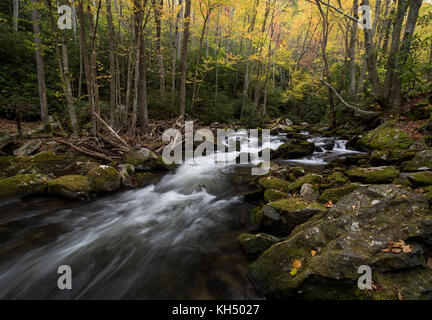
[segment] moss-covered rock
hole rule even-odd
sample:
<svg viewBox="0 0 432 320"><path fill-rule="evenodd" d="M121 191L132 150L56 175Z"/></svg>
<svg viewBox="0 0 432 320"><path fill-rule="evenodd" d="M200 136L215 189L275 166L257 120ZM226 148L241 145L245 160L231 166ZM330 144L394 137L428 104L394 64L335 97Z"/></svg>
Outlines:
<svg viewBox="0 0 432 320"><path fill-rule="evenodd" d="M160 177L161 176L148 172L137 172L133 174L133 178L138 186L141 187L145 187L156 182Z"/></svg>
<svg viewBox="0 0 432 320"><path fill-rule="evenodd" d="M414 142L404 130L398 127L394 121L389 121L384 123L375 129L366 133L363 138L358 141L359 146L366 150L405 150L409 148Z"/></svg>
<svg viewBox="0 0 432 320"><path fill-rule="evenodd" d="M290 183L282 179L273 177L264 177L258 180L258 184L264 188L265 189L270 189L282 191L289 191L289 189Z"/></svg>
<svg viewBox="0 0 432 320"><path fill-rule="evenodd" d="M89 172L87 176L89 180L90 184L90 188L92 192L94 192L98 194L102 194L114 191L121 187L121 177L119 173L115 168L108 166L101 165L94 168Z"/></svg>
<svg viewBox="0 0 432 320"><path fill-rule="evenodd" d="M330 176L326 177L324 182L320 185L320 189L324 189L341 187L342 186L349 182L349 179L342 173L338 171L334 171Z"/></svg>
<svg viewBox="0 0 432 320"><path fill-rule="evenodd" d="M341 199L345 196L351 193L357 189L362 186L360 184L353 183L349 184L348 184L341 187L333 188L325 190L321 195L319 199L320 202L325 203L329 202L330 200L334 203L338 202Z"/></svg>
<svg viewBox="0 0 432 320"><path fill-rule="evenodd" d="M48 191L50 194L62 196L69 198L90 199L90 184L89 180L87 176L75 175L66 175L48 182Z"/></svg>
<svg viewBox="0 0 432 320"><path fill-rule="evenodd" d="M402 170L405 172L411 172L428 170L432 170L432 150L428 149L419 152L415 154L411 161L407 161L402 164Z"/></svg>
<svg viewBox="0 0 432 320"><path fill-rule="evenodd" d="M398 281L402 281L405 293L412 299L422 298L432 290L431 271L425 272L426 268L424 256L420 244L414 243L415 239L426 239L432 236L432 216L427 198L421 195L408 192L393 185L376 185L360 188L342 199L326 213L317 214L306 222L295 228L286 240L275 244L262 254L249 268L249 277L269 299L285 299L295 297L300 292L314 292L314 297L329 298L353 298L362 296L372 299L381 299L387 297L396 299L397 295L387 295L388 291L400 286ZM372 267L375 284L383 287L381 293L364 296L365 292L358 295L357 288L343 295L344 286L336 287L343 282L353 289L359 276L357 270L362 264ZM397 241L400 239L413 246L412 253L386 253L381 250L388 247L388 241ZM290 274L294 260L299 260L302 264L295 275ZM393 277L393 274L410 276L405 278ZM311 255L311 250L317 251L317 255ZM409 279L419 279L410 283ZM418 285L425 279L424 285ZM330 287L326 286L330 282Z"/></svg>
<svg viewBox="0 0 432 320"><path fill-rule="evenodd" d="M26 174L22 175L18 175L0 180L0 198L4 199L6 198L19 197L32 194L36 194L41 193L45 191L47 186L47 178L40 174Z"/></svg>
<svg viewBox="0 0 432 320"><path fill-rule="evenodd" d="M408 177L409 181L416 187L428 186L432 185L432 172L428 171L423 171L425 172L417 172L409 174Z"/></svg>
<svg viewBox="0 0 432 320"><path fill-rule="evenodd" d="M137 171L164 171L174 169L176 165L170 165L166 164L164 160L161 156L150 150L146 148L143 148L139 150L131 150L124 155L122 161L124 163L133 165Z"/></svg>
<svg viewBox="0 0 432 320"><path fill-rule="evenodd" d="M375 166L398 165L406 161L409 161L413 159L417 152L416 150L401 150L395 149L397 150L374 150L371 155L371 165Z"/></svg>
<svg viewBox="0 0 432 320"><path fill-rule="evenodd" d="M314 152L315 148L315 143L304 140L293 140L282 145L273 153L273 157L275 158L294 159L304 157L310 155Z"/></svg>
<svg viewBox="0 0 432 320"><path fill-rule="evenodd" d="M265 202L271 202L289 197L289 194L282 191L270 189L266 189L264 193L264 198Z"/></svg>
<svg viewBox="0 0 432 320"><path fill-rule="evenodd" d="M321 175L315 174L308 174L296 180L295 182L291 183L287 191L292 192L299 192L303 184L310 184L314 186L321 184L323 182L323 178Z"/></svg>
<svg viewBox="0 0 432 320"><path fill-rule="evenodd" d="M280 241L280 239L274 236L268 234L262 233L254 234L246 233L242 233L238 238L239 243L242 250L247 254L256 256L254 255L260 254L265 251L269 248L274 244Z"/></svg>
<svg viewBox="0 0 432 320"><path fill-rule="evenodd" d="M426 100L411 107L411 109L409 113L408 114L408 118L412 120L424 120L429 118L431 113L430 103Z"/></svg>
<svg viewBox="0 0 432 320"><path fill-rule="evenodd" d="M261 221L260 222L260 229L266 232L280 236L287 236L298 225L303 223L318 213L325 210L324 206L316 202L306 202L300 198L290 198L288 199L282 199L277 201L271 202L263 208Z"/></svg>
<svg viewBox="0 0 432 320"><path fill-rule="evenodd" d="M345 173L348 177L352 181L364 183L368 184L391 183L394 179L398 177L400 172L396 167L382 167L362 168L358 168L346 171Z"/></svg>

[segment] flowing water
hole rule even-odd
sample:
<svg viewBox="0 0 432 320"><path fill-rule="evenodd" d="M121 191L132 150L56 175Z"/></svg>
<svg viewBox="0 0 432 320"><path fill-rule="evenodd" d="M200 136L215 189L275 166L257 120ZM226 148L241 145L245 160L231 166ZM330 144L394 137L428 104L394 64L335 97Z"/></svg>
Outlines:
<svg viewBox="0 0 432 320"><path fill-rule="evenodd" d="M196 165L183 164L174 172L160 177L159 181L145 188L120 192L87 202L79 202L49 197L33 197L22 200L15 200L0 204L0 298L63 299L73 298L96 299L261 299L247 279L247 267L250 261L241 253L236 239L239 234L249 230L249 213L253 206L244 202L242 196L254 190L248 183L250 179L250 167L237 165L215 164L213 157L205 157ZM348 153L343 141L310 137L317 145L317 150L312 157L289 161L295 164L312 162L321 164L333 157ZM73 278L73 289L62 291L57 288L57 270L60 265L71 266ZM283 141L285 137L272 137L270 144L259 147L276 149ZM237 157L240 152L233 152L229 157Z"/></svg>

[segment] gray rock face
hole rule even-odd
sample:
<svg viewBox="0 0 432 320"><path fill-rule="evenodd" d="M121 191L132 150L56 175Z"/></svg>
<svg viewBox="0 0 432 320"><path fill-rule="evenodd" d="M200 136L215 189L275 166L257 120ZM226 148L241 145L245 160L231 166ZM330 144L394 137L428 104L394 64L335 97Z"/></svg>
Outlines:
<svg viewBox="0 0 432 320"><path fill-rule="evenodd" d="M316 215L310 220L294 229L287 240L274 245L260 256L249 268L249 275L253 282L270 298L289 298L301 292L311 294L313 298L344 298L397 299L398 295L393 291L396 286L404 299L416 299L431 298L432 288L432 271L426 267L422 243L432 236L432 215L427 198L422 195L408 192L393 185L375 185L358 189L342 199L329 212ZM382 286L382 290L366 292L358 289L356 283L359 276L356 271L360 265L371 266L376 285ZM400 239L413 246L413 251L409 253L382 252L388 245L388 241L397 241ZM295 276L289 274L294 260L300 260L303 264ZM320 253L312 257L311 250L319 249Z"/></svg>
<svg viewBox="0 0 432 320"><path fill-rule="evenodd" d="M319 190L318 190L312 186L313 185L305 183L307 184L303 184L300 191L300 195L302 196L305 201L316 201L320 196Z"/></svg>
<svg viewBox="0 0 432 320"><path fill-rule="evenodd" d="M262 233L255 234L243 233L238 238L239 243L243 251L247 254L253 255L260 254L269 248L274 244L280 241L280 239L274 236L268 234Z"/></svg>
<svg viewBox="0 0 432 320"><path fill-rule="evenodd" d="M21 147L13 151L13 154L16 156L22 156L29 155L35 152L41 147L42 143L43 142L39 139L34 139L36 140L31 140L22 145Z"/></svg>

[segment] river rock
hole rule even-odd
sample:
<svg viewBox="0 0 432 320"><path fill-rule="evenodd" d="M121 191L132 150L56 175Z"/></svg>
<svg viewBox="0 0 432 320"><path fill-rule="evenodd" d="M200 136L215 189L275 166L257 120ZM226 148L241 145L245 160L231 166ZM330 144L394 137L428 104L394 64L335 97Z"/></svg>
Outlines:
<svg viewBox="0 0 432 320"><path fill-rule="evenodd" d="M162 157L154 152L146 148L144 148L137 150L131 150L126 153L123 157L122 162L124 163L133 165L137 171L161 171L170 170L176 167L175 166L166 164Z"/></svg>
<svg viewBox="0 0 432 320"><path fill-rule="evenodd" d="M409 137L407 133L402 128L398 127L394 121L389 121L384 123L375 129L366 133L358 142L358 146L365 151L374 150L407 150L415 141Z"/></svg>
<svg viewBox="0 0 432 320"><path fill-rule="evenodd" d="M122 164L117 167L121 178L122 185L125 187L129 188L133 188L137 187L137 183L133 176L134 172L135 174L135 169L133 165L127 164Z"/></svg>
<svg viewBox="0 0 432 320"><path fill-rule="evenodd" d="M48 192L51 194L76 199L90 199L90 184L89 180L87 176L75 175L66 175L48 182Z"/></svg>
<svg viewBox="0 0 432 320"><path fill-rule="evenodd" d="M402 170L406 172L423 171L428 170L432 170L432 150L428 149L429 150L424 150L417 153L411 161L407 161L402 164Z"/></svg>
<svg viewBox="0 0 432 320"><path fill-rule="evenodd" d="M428 171L423 171L425 172L418 172L412 173L407 176L409 181L416 187L419 187L428 186L432 185L432 172Z"/></svg>
<svg viewBox="0 0 432 320"><path fill-rule="evenodd" d="M102 194L110 192L117 190L121 187L121 177L119 173L115 168L109 166L101 165L96 167L89 172L87 176L89 180L90 184L90 188L92 192L94 192L98 194Z"/></svg>
<svg viewBox="0 0 432 320"><path fill-rule="evenodd" d="M308 183L306 183L302 185L300 192L300 194L305 201L315 201L319 198L320 194L318 188Z"/></svg>
<svg viewBox="0 0 432 320"><path fill-rule="evenodd" d="M295 159L305 157L313 153L315 149L315 143L304 140L300 140L296 139L286 143L280 146L273 154L273 158Z"/></svg>
<svg viewBox="0 0 432 320"><path fill-rule="evenodd" d="M325 209L321 204L314 202L306 202L299 198L290 198L288 199L283 199L276 201L270 203L263 208L260 224L260 229L269 233L280 236L287 236L296 226L301 224Z"/></svg>
<svg viewBox="0 0 432 320"><path fill-rule="evenodd" d="M388 166L390 167L382 167L360 168L356 168L345 172L349 179L353 181L358 182L369 184L389 183L399 176L399 170L395 167Z"/></svg>
<svg viewBox="0 0 432 320"><path fill-rule="evenodd" d="M264 188L265 189L271 189L275 190L284 191L286 192L289 191L290 184L289 182L279 178L273 177L264 177L258 180L258 184Z"/></svg>
<svg viewBox="0 0 432 320"><path fill-rule="evenodd" d="M301 187L305 184L318 185L322 183L323 179L321 175L315 174L308 174L302 177L301 177L294 182L289 185L288 191L291 192L296 192L300 191Z"/></svg>
<svg viewBox="0 0 432 320"><path fill-rule="evenodd" d="M36 140L32 140L28 141L25 143L19 148L13 151L13 154L16 156L22 156L29 155L33 153L38 150L41 146L42 145L42 141L39 139L34 139Z"/></svg>
<svg viewBox="0 0 432 320"><path fill-rule="evenodd" d="M243 252L247 254L254 255L260 254L265 251L269 248L274 244L280 241L280 239L274 236L265 233L251 234L247 233L243 233L238 237L238 241Z"/></svg>
<svg viewBox="0 0 432 320"><path fill-rule="evenodd" d="M4 179L0 179L0 198L10 198L19 196L19 197L28 195L41 193L45 191L47 186L47 177L43 175L35 173L36 174L28 174L18 175Z"/></svg>
<svg viewBox="0 0 432 320"><path fill-rule="evenodd" d="M330 200L334 203L336 203L345 196L351 193L362 186L361 184L356 183L352 183L343 186L329 189L326 189L321 195L319 199L320 202L325 203L329 202Z"/></svg>
<svg viewBox="0 0 432 320"><path fill-rule="evenodd" d="M393 290L396 286L404 299L415 299L430 298L432 289L432 271L426 267L422 246L414 241L418 239L429 239L432 235L432 215L427 198L422 195L408 192L393 185L376 185L360 188L341 200L325 214L317 214L307 222L294 229L287 240L275 244L262 254L249 268L249 277L268 298L273 299L303 298L326 299L357 299L361 298L378 299L382 298L397 299L399 294ZM382 290L373 291L361 290L357 288L358 268L364 264L372 268L375 285L382 286ZM411 245L413 250L409 253L381 252L388 247L388 241L396 241L400 239ZM294 260L299 260L302 264L295 275L290 274ZM315 256L311 254L311 250L318 252Z"/></svg>
<svg viewBox="0 0 432 320"><path fill-rule="evenodd" d="M264 193L264 198L265 202L271 202L289 197L289 194L285 192L277 190L271 189L266 189Z"/></svg>
<svg viewBox="0 0 432 320"><path fill-rule="evenodd" d="M288 126L292 126L294 124L293 121L289 120L291 119L286 118L285 120L285 124Z"/></svg>

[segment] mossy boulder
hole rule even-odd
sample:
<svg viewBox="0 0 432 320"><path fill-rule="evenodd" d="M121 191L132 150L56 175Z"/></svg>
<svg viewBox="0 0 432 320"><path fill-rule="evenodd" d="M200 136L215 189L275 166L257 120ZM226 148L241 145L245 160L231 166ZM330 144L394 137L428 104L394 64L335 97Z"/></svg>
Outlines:
<svg viewBox="0 0 432 320"><path fill-rule="evenodd" d="M260 229L265 232L280 236L287 236L298 225L303 223L318 213L325 210L325 207L319 203L315 202L306 202L300 198L290 198L288 199L283 199L271 202L263 208L261 221L260 222Z"/></svg>
<svg viewBox="0 0 432 320"><path fill-rule="evenodd" d="M428 170L432 170L432 150L428 149L419 152L415 154L411 161L407 161L402 164L402 170L406 172L411 172Z"/></svg>
<svg viewBox="0 0 432 320"><path fill-rule="evenodd" d="M345 172L349 179L355 182L359 182L368 184L391 183L394 179L398 177L400 172L396 167L389 166L387 167L382 167L360 168L356 168Z"/></svg>
<svg viewBox="0 0 432 320"><path fill-rule="evenodd" d="M136 183L138 187L145 187L151 184L154 184L160 177L159 175L151 173L152 172L137 172L133 174L133 178Z"/></svg>
<svg viewBox="0 0 432 320"><path fill-rule="evenodd" d="M151 171L164 171L174 169L176 165L168 165L161 156L150 150L146 148L144 148L137 150L131 150L126 153L123 157L122 162L128 164L134 165L136 171L144 171L142 172Z"/></svg>
<svg viewBox="0 0 432 320"><path fill-rule="evenodd" d="M416 150L401 150L395 149L397 150L374 150L371 155L371 165L375 166L398 165L406 161L412 160L415 156L417 152Z"/></svg>
<svg viewBox="0 0 432 320"><path fill-rule="evenodd" d="M366 133L358 142L359 146L366 151L371 150L407 150L414 142L414 140L410 138L406 131L396 125L395 121L389 121L384 123L375 129Z"/></svg>
<svg viewBox="0 0 432 320"><path fill-rule="evenodd" d="M320 189L324 189L341 187L342 186L349 182L349 180L342 172L336 171L329 175L331 176L326 177L324 182L320 185Z"/></svg>
<svg viewBox="0 0 432 320"><path fill-rule="evenodd" d="M76 199L89 199L91 195L90 192L90 182L87 176L75 175L66 175L48 182L48 192L51 194Z"/></svg>
<svg viewBox="0 0 432 320"><path fill-rule="evenodd" d="M360 188L342 199L326 213L317 214L306 222L295 228L286 240L275 244L262 254L249 268L249 277L269 299L287 299L301 296L301 292L313 292L315 297L328 298L357 299L361 297L375 299L390 297L397 299L397 295L387 295L383 294L397 287L403 290L400 295L414 299L423 298L432 291L432 271L427 268L421 244L416 242L422 239L429 239L432 235L432 213L429 208L429 200L422 195L408 192L393 185L376 185ZM372 267L375 285L383 287L382 295L363 291L357 288L358 269L362 264ZM413 248L412 253L381 252L388 247L388 241L398 241L403 240ZM295 260L299 260L302 264L295 275L290 274ZM398 275L411 275L404 280ZM408 278L420 280L409 283ZM315 255L311 255L311 250L319 252ZM337 286L343 282L349 286ZM399 281L403 281L403 285L399 287ZM346 292L347 287L352 289Z"/></svg>
<svg viewBox="0 0 432 320"><path fill-rule="evenodd" d="M424 120L429 118L431 114L431 110L429 101L426 100L411 107L411 109L409 113L408 114L408 118L412 120Z"/></svg>
<svg viewBox="0 0 432 320"><path fill-rule="evenodd" d="M338 202L341 199L345 196L351 193L360 187L361 187L361 184L351 183L349 184L335 188L327 189L322 193L319 199L320 202L325 203L329 202L330 200L334 203Z"/></svg>
<svg viewBox="0 0 432 320"><path fill-rule="evenodd" d="M258 184L265 189L270 189L288 192L289 190L290 183L282 179L273 177L264 177L258 180Z"/></svg>
<svg viewBox="0 0 432 320"><path fill-rule="evenodd" d="M265 202L271 202L289 197L289 194L285 192L277 190L269 189L268 189L264 191L264 198Z"/></svg>
<svg viewBox="0 0 432 320"><path fill-rule="evenodd" d="M287 191L292 192L299 192L303 184L310 184L314 186L321 184L323 182L323 178L321 175L315 174L308 174L296 180L295 182L291 183Z"/></svg>
<svg viewBox="0 0 432 320"><path fill-rule="evenodd" d="M93 168L87 175L90 183L90 187L91 191L98 194L102 194L114 191L121 187L121 177L119 173L115 168L109 166L101 165L100 166Z"/></svg>
<svg viewBox="0 0 432 320"><path fill-rule="evenodd" d="M412 173L408 175L408 180L416 187L428 186L432 185L432 172L428 171L423 171L425 172L418 172Z"/></svg>
<svg viewBox="0 0 432 320"><path fill-rule="evenodd" d="M38 174L25 174L21 175L18 175L0 180L0 198L4 199L6 198L19 197L34 194L42 193L46 190L47 186L47 179L44 175Z"/></svg>
<svg viewBox="0 0 432 320"><path fill-rule="evenodd" d="M296 139L288 142L280 146L273 154L273 158L277 158L292 159L301 158L310 155L314 152L315 148L315 143L304 140L300 140Z"/></svg>
<svg viewBox="0 0 432 320"><path fill-rule="evenodd" d="M280 239L274 236L267 234L263 233L253 234L247 233L243 233L238 237L238 241L243 252L250 255L254 255L260 254L265 251L269 248L274 244L280 241Z"/></svg>

